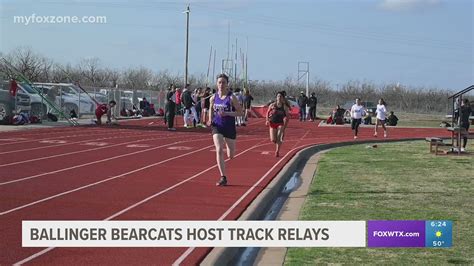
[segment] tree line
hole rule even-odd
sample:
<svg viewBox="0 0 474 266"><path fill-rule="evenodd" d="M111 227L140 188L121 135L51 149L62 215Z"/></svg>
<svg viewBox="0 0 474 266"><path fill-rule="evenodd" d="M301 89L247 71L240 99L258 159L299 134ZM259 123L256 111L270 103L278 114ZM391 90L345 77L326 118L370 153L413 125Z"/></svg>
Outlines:
<svg viewBox="0 0 474 266"><path fill-rule="evenodd" d="M51 59L34 52L31 48L19 47L6 54L0 54L32 82L68 82L79 81L82 86L101 88L118 88L130 90L152 90L156 91L165 90L171 83L181 87L184 79L182 74L171 73L166 70L155 72L145 67L137 67L120 70L104 66L99 58L85 58L75 65L69 64L60 64ZM335 88L333 84L320 78L314 78L309 84L309 91L316 94L319 106L331 107L351 101L358 97L365 101L377 102L378 98L384 98L392 110L407 112L426 113L447 113L449 106L448 96L453 95L453 91L441 88L416 87L391 83L379 84L369 81L362 81L352 80L339 85ZM279 81L250 81L248 85L242 80L233 81L232 86L237 87L249 87L251 92L257 103L265 103L272 99L278 91L286 91L288 95L297 97L301 91L306 91L306 85L291 77ZM206 74L197 75L191 75L188 79L192 87L208 87ZM10 77L13 73L1 62L0 71L3 79Z"/></svg>

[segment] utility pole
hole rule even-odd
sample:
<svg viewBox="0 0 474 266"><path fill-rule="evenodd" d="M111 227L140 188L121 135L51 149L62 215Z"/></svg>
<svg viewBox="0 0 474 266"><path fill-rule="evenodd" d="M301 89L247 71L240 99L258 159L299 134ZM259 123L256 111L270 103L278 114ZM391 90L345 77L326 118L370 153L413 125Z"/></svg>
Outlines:
<svg viewBox="0 0 474 266"><path fill-rule="evenodd" d="M246 47L245 64L245 80L246 86L249 90L249 86L248 82L249 84L248 75L248 52L249 54L248 47L248 36L246 39Z"/></svg>
<svg viewBox="0 0 474 266"><path fill-rule="evenodd" d="M229 55L230 51L230 21L228 21L228 41L227 58L225 59L229 60L230 54Z"/></svg>
<svg viewBox="0 0 474 266"><path fill-rule="evenodd" d="M206 82L206 86L210 83L209 80L210 68L212 53L212 49L213 51L212 45L211 45L209 57L208 67L207 71Z"/></svg>
<svg viewBox="0 0 474 266"><path fill-rule="evenodd" d="M309 62L298 62L298 82L301 81L299 80L305 76L306 76L306 96L309 97ZM306 108L306 112L308 115L309 106L307 106Z"/></svg>
<svg viewBox="0 0 474 266"><path fill-rule="evenodd" d="M306 96L310 95L309 94L309 62L298 62L298 81L300 81L300 79L306 76Z"/></svg>
<svg viewBox="0 0 474 266"><path fill-rule="evenodd" d="M213 72L211 80L211 85L212 83L216 78L215 73L216 57L216 49L214 49L214 57L213 62L214 60L213 65Z"/></svg>
<svg viewBox="0 0 474 266"><path fill-rule="evenodd" d="M186 14L186 36L185 55L185 71L184 84L184 88L188 83L188 56L189 38L189 17L190 9L188 4L186 11L182 12Z"/></svg>
<svg viewBox="0 0 474 266"><path fill-rule="evenodd" d="M238 40L236 37L235 53L234 70L234 88L237 87L237 61L238 59L237 54L237 50Z"/></svg>

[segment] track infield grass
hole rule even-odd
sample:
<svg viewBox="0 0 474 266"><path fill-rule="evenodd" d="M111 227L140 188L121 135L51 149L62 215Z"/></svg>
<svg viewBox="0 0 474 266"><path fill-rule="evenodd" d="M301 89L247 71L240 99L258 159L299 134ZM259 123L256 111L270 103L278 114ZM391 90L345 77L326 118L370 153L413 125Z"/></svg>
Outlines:
<svg viewBox="0 0 474 266"><path fill-rule="evenodd" d="M474 145L472 139L467 148L472 154L463 156L447 155L436 156L429 153L428 143L420 141L389 143L379 143L375 149L369 144L363 144L337 148L326 153L319 160L318 167L299 218L301 220L364 220L453 220L453 247L447 248L289 248L285 260L285 265L346 264L422 264L427 265L450 264L474 264L474 171Z"/></svg>

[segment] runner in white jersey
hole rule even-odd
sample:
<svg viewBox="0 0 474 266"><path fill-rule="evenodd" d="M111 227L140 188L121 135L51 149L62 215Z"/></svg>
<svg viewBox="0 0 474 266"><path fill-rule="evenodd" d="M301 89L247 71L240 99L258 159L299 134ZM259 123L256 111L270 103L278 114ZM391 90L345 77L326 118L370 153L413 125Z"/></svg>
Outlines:
<svg viewBox="0 0 474 266"><path fill-rule="evenodd" d="M351 108L351 112L350 110L352 120L351 123L351 127L354 132L354 139L357 139L358 137L358 130L362 120L362 117L365 116L365 112L364 105L363 107L360 103L360 99L358 98L356 98L356 102Z"/></svg>
<svg viewBox="0 0 474 266"><path fill-rule="evenodd" d="M385 101L381 98L380 100L379 98L378 104L376 110L376 121L375 128L374 137L377 137L377 132L379 124L382 125L382 126L384 130L384 136L386 139L387 135L387 130L385 124L387 113L386 105Z"/></svg>

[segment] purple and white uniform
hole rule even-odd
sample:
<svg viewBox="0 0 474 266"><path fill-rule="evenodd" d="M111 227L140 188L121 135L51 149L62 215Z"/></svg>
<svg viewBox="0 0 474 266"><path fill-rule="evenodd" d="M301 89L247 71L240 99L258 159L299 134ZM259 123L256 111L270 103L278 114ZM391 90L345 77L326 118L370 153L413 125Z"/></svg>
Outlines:
<svg viewBox="0 0 474 266"><path fill-rule="evenodd" d="M227 138L231 139L235 139L236 137L235 116L221 116L218 111L231 112L235 111L232 105L232 92L229 92L224 99L220 99L220 98L217 92L214 96L214 100L213 111L214 112L212 124L212 134L220 134Z"/></svg>

